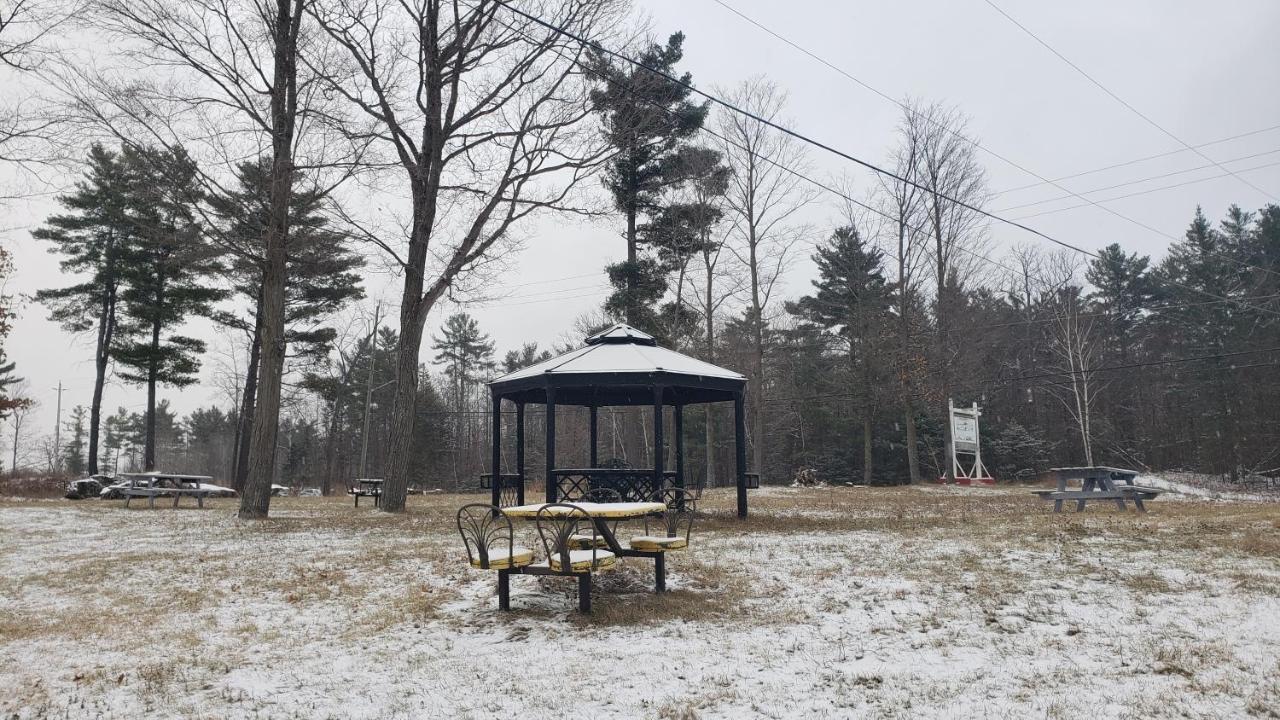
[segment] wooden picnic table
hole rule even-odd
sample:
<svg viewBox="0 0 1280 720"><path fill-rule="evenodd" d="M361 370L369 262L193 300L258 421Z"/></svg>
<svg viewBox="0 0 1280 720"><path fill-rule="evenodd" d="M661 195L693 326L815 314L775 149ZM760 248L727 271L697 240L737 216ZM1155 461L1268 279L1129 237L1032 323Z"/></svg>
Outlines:
<svg viewBox="0 0 1280 720"><path fill-rule="evenodd" d="M1161 493L1160 489L1136 485L1135 480L1139 473L1134 470L1102 466L1052 468L1056 481L1056 490L1041 490L1032 492L1042 499L1054 502L1054 512L1061 512L1065 500L1076 500L1076 512L1083 511L1088 500L1113 500L1119 510L1126 510L1125 500L1132 500L1140 512L1146 511L1143 501L1153 499ZM1068 489L1068 482L1077 480L1081 482L1079 489Z"/></svg>
<svg viewBox="0 0 1280 720"><path fill-rule="evenodd" d="M149 508L155 508L155 498L160 495L172 494L174 508L178 507L180 497L187 495L195 497L199 507L203 509L203 499L217 490L201 486L211 484L212 478L208 476L153 472L151 473L122 473L117 476L129 479L129 487L122 489L121 493L125 496L125 507L129 507L131 497L147 497Z"/></svg>
<svg viewBox="0 0 1280 720"><path fill-rule="evenodd" d="M597 534L604 539L610 551L617 557L641 557L653 559L655 566L655 592L664 592L666 588L665 577L665 553L661 551L641 551L622 546L611 527L617 520L636 519L665 512L667 508L662 502L628 502L606 503L578 502L571 504L591 515ZM525 505L502 508L503 513L512 518L536 520L540 511L549 503L535 503ZM548 566L535 565L511 569L511 572L526 574L553 574ZM500 605L505 608L508 603L508 589L500 579L499 592ZM555 504L547 514L565 515L573 512L561 504Z"/></svg>

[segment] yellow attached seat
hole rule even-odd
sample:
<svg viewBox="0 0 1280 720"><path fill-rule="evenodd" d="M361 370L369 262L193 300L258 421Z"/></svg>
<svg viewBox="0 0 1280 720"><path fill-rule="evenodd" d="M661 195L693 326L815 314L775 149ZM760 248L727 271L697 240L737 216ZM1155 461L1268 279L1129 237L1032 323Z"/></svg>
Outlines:
<svg viewBox="0 0 1280 720"><path fill-rule="evenodd" d="M574 534L569 539L569 544L572 549L583 550L588 550L593 547L600 548L607 548L608 544L606 540L603 536L587 534Z"/></svg>
<svg viewBox="0 0 1280 720"><path fill-rule="evenodd" d="M489 569L496 570L502 570L525 566L533 563L534 551L515 545L508 554L508 548L490 548L488 552L489 562ZM478 557L471 561L472 568L483 568Z"/></svg>
<svg viewBox="0 0 1280 720"><path fill-rule="evenodd" d="M638 536L630 539L629 544L631 550L651 552L686 549L689 543L686 536Z"/></svg>
<svg viewBox="0 0 1280 720"><path fill-rule="evenodd" d="M569 572L603 571L611 569L616 565L617 559L611 551L571 550L569 554L570 568ZM548 562L550 569L554 572L563 572L560 554L553 553ZM593 554L595 561L595 566L593 569Z"/></svg>

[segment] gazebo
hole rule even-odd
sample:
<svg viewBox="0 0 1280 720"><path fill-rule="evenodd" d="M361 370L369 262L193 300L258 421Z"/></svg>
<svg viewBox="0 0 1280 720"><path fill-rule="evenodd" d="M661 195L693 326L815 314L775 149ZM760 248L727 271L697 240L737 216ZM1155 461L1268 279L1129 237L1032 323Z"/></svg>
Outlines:
<svg viewBox="0 0 1280 720"><path fill-rule="evenodd" d="M688 405L718 402L734 403L737 501L738 517L747 516L747 487L744 398L747 378L740 374L656 345L655 338L626 324L618 324L586 339L583 347L494 379L489 384L493 402L491 475L487 477L494 506L525 505L525 406L531 403L545 405L546 502L571 501L593 487L614 488L628 501L648 500L670 480L677 488L685 485L684 460L683 408ZM603 468L599 467L598 410L602 407L647 405L653 406L653 462L651 468ZM585 468L559 468L556 458L556 407L573 406L589 408L589 466ZM501 473L502 404L505 399L515 404L515 473ZM665 470L664 416L667 406L672 409L675 444L675 469Z"/></svg>

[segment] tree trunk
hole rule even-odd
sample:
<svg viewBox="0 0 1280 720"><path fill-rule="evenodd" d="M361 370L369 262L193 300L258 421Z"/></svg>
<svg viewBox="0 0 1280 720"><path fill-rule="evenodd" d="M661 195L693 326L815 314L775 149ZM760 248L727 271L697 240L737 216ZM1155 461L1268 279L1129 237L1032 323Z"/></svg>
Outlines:
<svg viewBox="0 0 1280 720"><path fill-rule="evenodd" d="M243 519L265 518L268 512L275 460L285 351L284 317L285 313L286 251L293 177L292 151L297 107L296 43L298 35L302 0L276 0L276 19L271 29L274 36L273 81L271 94L272 160L270 191L270 220L266 230L262 288L263 292L262 352L258 394L250 440L250 466L238 516Z"/></svg>
<svg viewBox="0 0 1280 720"><path fill-rule="evenodd" d="M338 435L340 427L340 415L342 411L341 396L341 389L336 394L331 411L325 450L325 471L322 481L321 494L326 497L330 495L332 491L333 478L337 470L336 466Z"/></svg>
<svg viewBox="0 0 1280 720"><path fill-rule="evenodd" d="M872 482L873 474L873 453L872 430L872 420L869 413L864 413L863 424L863 483L869 486Z"/></svg>
<svg viewBox="0 0 1280 720"><path fill-rule="evenodd" d="M753 324L752 389L751 395L752 415L752 443L754 471L763 474L764 458L763 368L764 357L763 334L763 310L760 295L759 270L757 251L758 242L754 225L749 228L749 258L751 281L751 306L754 317Z"/></svg>
<svg viewBox="0 0 1280 720"><path fill-rule="evenodd" d="M151 355L148 366L147 395L147 401L145 421L144 458L144 472L153 472L156 468L156 388L158 372L158 354L160 342L161 325L158 319L152 322L151 343ZM157 306L161 303L157 297Z"/></svg>
<svg viewBox="0 0 1280 720"><path fill-rule="evenodd" d="M88 454L88 474L94 475L99 473L98 458L98 448L100 440L101 410L106 374L109 365L111 345L115 327L115 313L116 289L113 285L104 292L95 353L95 380L90 412L90 420ZM108 276L114 271L108 268Z"/></svg>
<svg viewBox="0 0 1280 720"><path fill-rule="evenodd" d="M245 385L242 392L241 407L237 425L236 455L232 487L239 492L243 491L248 476L249 464L249 441L253 428L253 420L256 407L257 385L261 354L262 306L260 293L255 316L255 324L250 347L249 362L245 377Z"/></svg>
<svg viewBox="0 0 1280 720"><path fill-rule="evenodd" d="M99 473L98 460L98 450L101 420L101 409L107 368L109 361L109 340L104 342L102 338L111 336L108 326L111 322L105 310L100 322L99 341L95 356L95 381L91 403L88 454L88 474L93 475Z"/></svg>
<svg viewBox="0 0 1280 720"><path fill-rule="evenodd" d="M946 265L940 203L941 199L934 195L934 224L936 247L937 298L936 303L937 335L937 357L940 382L940 390L939 405L941 412L943 436L944 476L948 482L954 482L954 469L949 459L952 440L950 409L950 379L948 331L948 322L945 293L946 281Z"/></svg>
<svg viewBox="0 0 1280 720"><path fill-rule="evenodd" d="M405 507L409 478L413 426L416 415L418 368L424 321L416 309L421 290L406 281L401 317L401 333L397 348L395 388L389 437L386 473L380 509L385 512L402 512Z"/></svg>
<svg viewBox="0 0 1280 720"><path fill-rule="evenodd" d="M900 388L906 437L906 448L910 483L915 484L920 481L918 452L915 421L915 414L911 395L912 389L911 383L909 293L906 263L907 251L905 238L906 228L905 222L900 219L899 224L898 242L899 352L899 366Z"/></svg>
<svg viewBox="0 0 1280 720"><path fill-rule="evenodd" d="M706 353L708 362L714 364L715 358L715 343L713 307L713 279L711 269L711 264L708 260L705 290L706 328ZM704 486L715 487L715 443L712 404L708 403L705 408L705 435L706 473Z"/></svg>

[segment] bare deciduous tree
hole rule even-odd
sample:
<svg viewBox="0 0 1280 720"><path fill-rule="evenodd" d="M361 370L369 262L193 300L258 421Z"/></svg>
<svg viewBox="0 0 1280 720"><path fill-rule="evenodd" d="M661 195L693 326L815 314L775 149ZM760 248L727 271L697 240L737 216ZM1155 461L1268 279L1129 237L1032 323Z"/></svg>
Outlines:
<svg viewBox="0 0 1280 720"><path fill-rule="evenodd" d="M719 116L718 130L723 139L725 158L733 173L726 196L733 239L728 246L738 262L746 269L749 283L748 313L752 329L752 358L750 372L750 402L752 409L753 462L757 472L762 471L764 463L764 333L772 295L792 255L791 251L805 230L795 221L797 213L816 198L816 191L800 177L808 165L805 146L792 136L777 132L760 122L739 113L724 113ZM771 122L780 122L787 95L774 82L758 77L747 80L729 92L721 92L729 102Z"/></svg>
<svg viewBox="0 0 1280 720"><path fill-rule="evenodd" d="M914 393L918 375L924 371L914 339L913 324L919 301L918 273L927 245L925 192L909 180L917 178L922 160L922 142L923 130L920 116L908 107L899 126L899 140L892 156L892 168L901 180L880 176L877 191L879 195L882 215L887 221L882 227L892 235L888 243L897 250L890 253L896 268L897 371L900 400L902 407L910 483L918 483L920 479Z"/></svg>
<svg viewBox="0 0 1280 720"><path fill-rule="evenodd" d="M909 105L908 113L918 124L920 157L915 181L924 188L927 222L933 237L930 259L935 281L935 360L939 394L936 400L942 420L944 447L950 447L951 433L948 404L952 391L951 369L960 343L952 342L948 307L973 269L985 230L985 217L972 208L981 206L986 198L985 172L976 157L976 145L966 137L966 119L957 111L937 104L927 106ZM955 479L948 463L945 470L948 480Z"/></svg>
<svg viewBox="0 0 1280 720"><path fill-rule="evenodd" d="M439 0L342 0L309 8L317 23L346 59L340 65L330 57L307 60L327 80L327 91L348 101L347 130L352 137L373 137L386 155L384 164L371 164L372 169L398 173L409 207L398 224L399 243L384 239L389 233L370 230L365 235L398 264L404 276L400 305L395 391L382 510L402 512L408 485L410 448L419 378L420 351L427 314L478 270L500 262L511 247L511 232L534 212L574 209L572 190L595 170L607 151L589 125L588 84L578 64L585 49L490 0L462 3ZM589 38L617 23L619 5L609 0L544 1L524 4L522 10Z"/></svg>
<svg viewBox="0 0 1280 720"><path fill-rule="evenodd" d="M0 5L0 84L6 89L0 100L0 162L22 170L32 182L23 182L9 194L0 194L0 200L29 196L44 174L31 172L34 166L47 166L57 155L53 149L62 125L59 115L49 109L49 104L37 90L39 75L57 54L58 33L74 6L61 0L11 0Z"/></svg>

